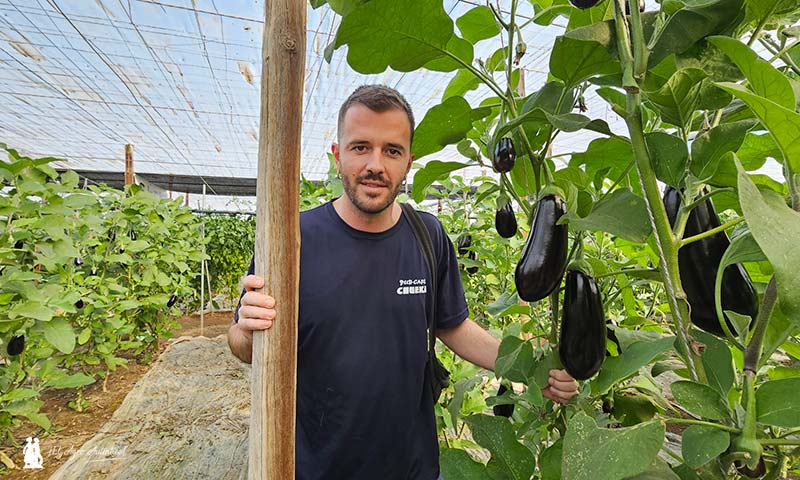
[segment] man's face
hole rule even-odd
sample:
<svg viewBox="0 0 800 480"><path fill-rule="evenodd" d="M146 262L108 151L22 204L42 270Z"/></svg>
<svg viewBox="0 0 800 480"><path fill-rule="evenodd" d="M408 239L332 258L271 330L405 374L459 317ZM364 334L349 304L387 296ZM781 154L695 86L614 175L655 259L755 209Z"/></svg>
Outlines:
<svg viewBox="0 0 800 480"><path fill-rule="evenodd" d="M410 123L405 112L399 109L394 109L378 113L361 104L355 104L347 110L339 134L339 144L333 144L332 149L347 197L356 208L367 214L377 214L383 211L393 203L399 192L402 182L410 168L413 158L410 152Z"/></svg>

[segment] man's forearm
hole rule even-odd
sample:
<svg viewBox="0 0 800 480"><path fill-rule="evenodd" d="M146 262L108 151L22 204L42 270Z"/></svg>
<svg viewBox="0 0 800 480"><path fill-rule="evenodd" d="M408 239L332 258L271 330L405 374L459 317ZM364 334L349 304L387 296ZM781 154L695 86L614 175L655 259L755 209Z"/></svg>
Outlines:
<svg viewBox="0 0 800 480"><path fill-rule="evenodd" d="M500 341L493 337L481 327L470 319L467 319L459 325L451 329L437 331L437 336L452 350L462 358L474 364L493 371L499 348Z"/></svg>
<svg viewBox="0 0 800 480"><path fill-rule="evenodd" d="M244 331L240 329L236 323L233 323L229 329L228 334L228 341L229 347L233 355L240 359L243 362L248 364L252 362L252 337L247 335Z"/></svg>

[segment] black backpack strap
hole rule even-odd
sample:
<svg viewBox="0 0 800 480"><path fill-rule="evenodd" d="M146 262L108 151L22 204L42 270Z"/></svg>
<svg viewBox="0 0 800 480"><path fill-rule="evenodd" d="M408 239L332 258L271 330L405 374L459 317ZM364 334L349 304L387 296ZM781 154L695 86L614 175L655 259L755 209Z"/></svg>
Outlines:
<svg viewBox="0 0 800 480"><path fill-rule="evenodd" d="M431 284L429 287L429 293L426 304L427 320L428 353L430 354L434 351L436 339L434 328L436 299L436 285L438 277L437 272L437 263L430 232L415 209L411 205L404 203L400 203L401 207L408 221L422 251L426 259L431 277Z"/></svg>

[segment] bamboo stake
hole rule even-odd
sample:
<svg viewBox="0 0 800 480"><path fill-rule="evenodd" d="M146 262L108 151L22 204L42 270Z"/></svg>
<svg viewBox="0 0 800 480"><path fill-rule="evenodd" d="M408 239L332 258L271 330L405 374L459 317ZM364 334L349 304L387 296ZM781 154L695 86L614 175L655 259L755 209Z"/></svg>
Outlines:
<svg viewBox="0 0 800 480"><path fill-rule="evenodd" d="M257 188L257 221L255 249L255 273L265 279L264 291L276 299L276 321L270 330L253 332L252 391L249 439L249 480L283 480L295 478L295 432L297 331L300 241L299 222L300 149L306 36L306 0L268 0L266 6L262 56L261 99Z"/></svg>
<svg viewBox="0 0 800 480"><path fill-rule="evenodd" d="M125 185L130 185L134 183L134 176L133 153L133 144L126 144L125 147Z"/></svg>

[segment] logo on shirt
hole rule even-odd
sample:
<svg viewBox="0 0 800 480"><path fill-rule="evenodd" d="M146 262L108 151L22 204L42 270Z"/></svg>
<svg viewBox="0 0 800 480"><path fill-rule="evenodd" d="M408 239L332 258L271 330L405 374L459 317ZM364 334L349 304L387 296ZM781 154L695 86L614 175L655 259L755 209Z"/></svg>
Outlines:
<svg viewBox="0 0 800 480"><path fill-rule="evenodd" d="M419 279L413 279L399 280L399 286L395 292L399 295L406 295L425 294L427 291L426 280L424 277Z"/></svg>

